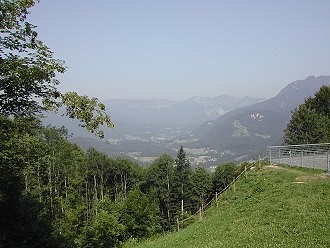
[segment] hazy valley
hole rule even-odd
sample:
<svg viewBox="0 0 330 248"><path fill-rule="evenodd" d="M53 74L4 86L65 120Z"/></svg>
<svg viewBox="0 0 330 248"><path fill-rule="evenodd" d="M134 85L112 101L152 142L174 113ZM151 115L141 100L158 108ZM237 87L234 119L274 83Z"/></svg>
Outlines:
<svg viewBox="0 0 330 248"><path fill-rule="evenodd" d="M73 135L71 141L78 144L85 150L92 146L98 150L112 156L123 156L131 158L137 161L141 164L150 162L164 152L175 157L179 145L183 145L192 164L201 166L210 167L226 161L234 161L238 162L257 158L266 155L266 147L270 145L278 145L282 143L283 131L290 118L292 110L304 101L306 97L311 96L324 84L329 84L330 77L326 76L315 77L311 76L303 80L299 80L289 84L274 97L268 100L256 99L248 97L238 98L227 96L221 96L213 98L201 97L194 97L182 102L177 102L166 100L109 100L105 102L116 125L114 129L105 129L105 141L99 140L78 126L78 122L56 115L49 116L43 121L58 126L65 125Z"/></svg>

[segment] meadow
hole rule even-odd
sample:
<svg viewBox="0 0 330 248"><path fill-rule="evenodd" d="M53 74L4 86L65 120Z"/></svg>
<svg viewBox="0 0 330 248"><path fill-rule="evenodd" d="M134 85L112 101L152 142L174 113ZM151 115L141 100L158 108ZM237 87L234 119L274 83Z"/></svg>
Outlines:
<svg viewBox="0 0 330 248"><path fill-rule="evenodd" d="M141 248L156 247L168 248L173 247L203 247L207 248L214 247L317 247L330 247L330 176L319 170L281 166L267 166L251 169L245 177L241 177L236 184L219 197L217 207L215 203L206 211L202 219L177 232L173 233L137 244L133 242L127 243L126 247L137 247Z"/></svg>

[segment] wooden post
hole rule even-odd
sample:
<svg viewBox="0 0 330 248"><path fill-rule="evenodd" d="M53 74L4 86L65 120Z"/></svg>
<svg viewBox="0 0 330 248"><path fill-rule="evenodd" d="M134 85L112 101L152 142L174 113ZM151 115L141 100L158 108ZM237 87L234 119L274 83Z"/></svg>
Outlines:
<svg viewBox="0 0 330 248"><path fill-rule="evenodd" d="M218 193L216 191L216 197L215 195L216 199L216 207L218 207Z"/></svg>
<svg viewBox="0 0 330 248"><path fill-rule="evenodd" d="M327 172L330 173L330 153L328 150L327 157Z"/></svg>
<svg viewBox="0 0 330 248"><path fill-rule="evenodd" d="M233 180L233 191L235 194L236 191L235 178Z"/></svg>
<svg viewBox="0 0 330 248"><path fill-rule="evenodd" d="M177 223L177 231L181 230L180 229L179 219L178 218L176 219Z"/></svg>
<svg viewBox="0 0 330 248"><path fill-rule="evenodd" d="M200 219L202 219L202 208L200 206L199 213Z"/></svg>
<svg viewBox="0 0 330 248"><path fill-rule="evenodd" d="M245 165L244 169L245 175L246 180L247 178L247 169Z"/></svg>

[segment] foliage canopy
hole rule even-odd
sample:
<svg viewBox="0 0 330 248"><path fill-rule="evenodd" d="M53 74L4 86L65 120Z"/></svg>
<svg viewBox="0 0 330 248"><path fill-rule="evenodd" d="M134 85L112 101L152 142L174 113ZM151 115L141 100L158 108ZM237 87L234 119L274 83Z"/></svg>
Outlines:
<svg viewBox="0 0 330 248"><path fill-rule="evenodd" d="M44 110L51 110L56 111L61 107L65 107L65 115L71 118L76 118L81 121L81 126L86 127L88 131L95 132L98 136L103 137L103 133L99 128L103 125L113 127L110 117L105 111L105 106L95 98L89 98L86 96L80 96L74 92L62 93L56 87L61 83L55 78L58 73L64 73L66 69L63 61L54 58L53 53L42 41L38 39L38 34L35 30L35 26L26 21L27 16L31 7L38 2L34 0L17 1L1 0L0 3L0 108L0 115L25 115L34 114Z"/></svg>
<svg viewBox="0 0 330 248"><path fill-rule="evenodd" d="M287 127L284 132L284 143L288 145L299 144L326 143L330 142L330 85L324 85L316 92L314 98L310 97L306 99L304 103L297 107L293 112L292 117Z"/></svg>

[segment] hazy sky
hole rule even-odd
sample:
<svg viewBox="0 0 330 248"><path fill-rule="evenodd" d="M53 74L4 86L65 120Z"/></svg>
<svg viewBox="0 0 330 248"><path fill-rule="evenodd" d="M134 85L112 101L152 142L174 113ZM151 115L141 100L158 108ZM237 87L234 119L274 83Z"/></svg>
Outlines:
<svg viewBox="0 0 330 248"><path fill-rule="evenodd" d="M268 98L275 95L290 82L312 75L330 75L330 0L193 0L97 0L93 1L81 0L41 0L31 11L29 21L38 26L39 37L55 52L55 57L64 60L68 68L66 73L59 77L62 83L60 89L67 91L73 90L85 95L94 96L103 99L123 98L128 99L147 99L164 98L177 100L186 99L193 96L207 96L212 97L220 95L245 96Z"/></svg>

